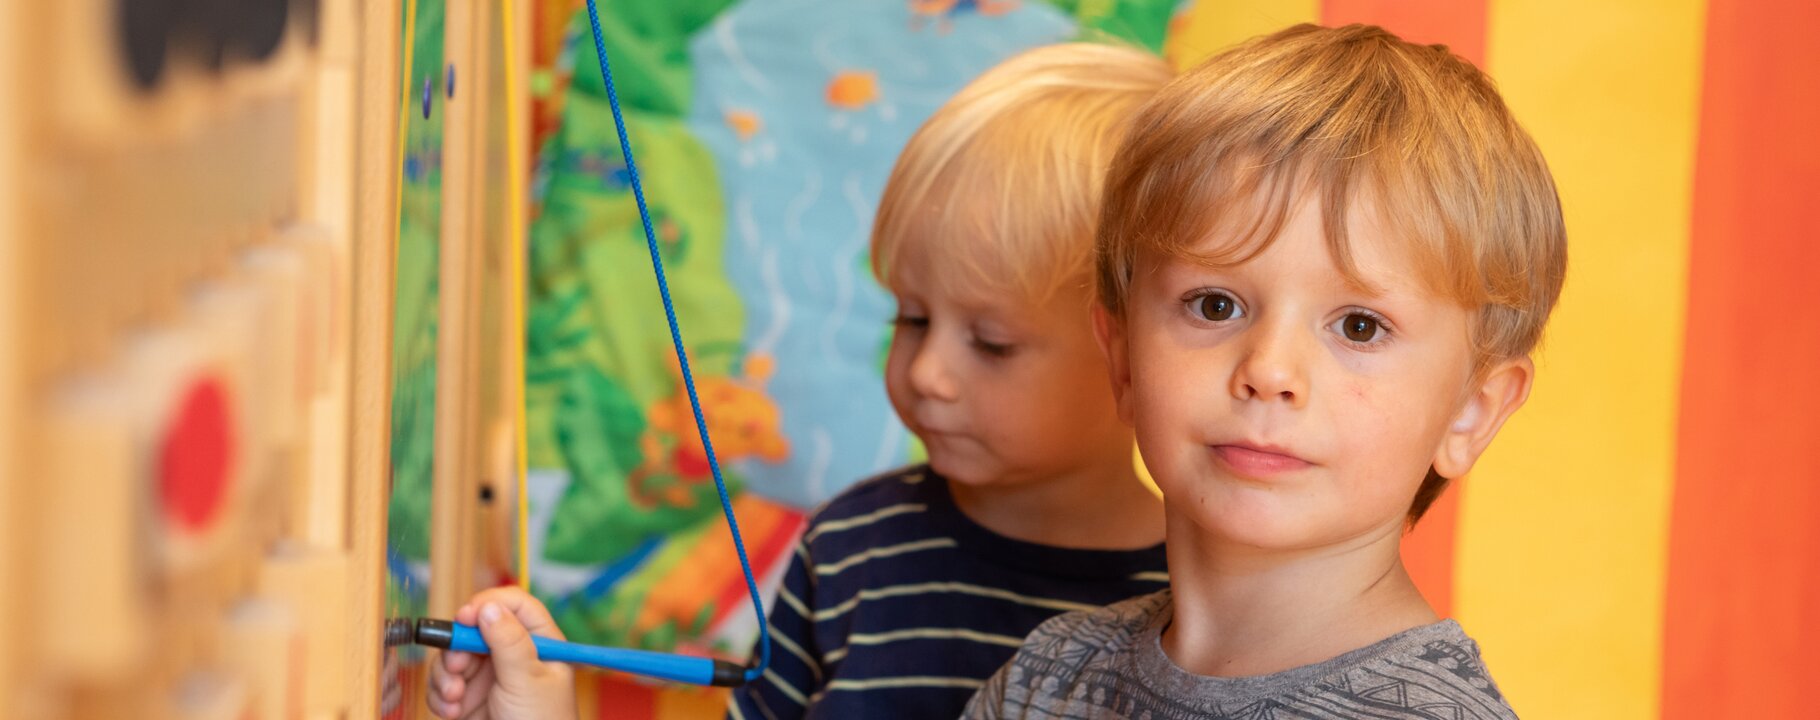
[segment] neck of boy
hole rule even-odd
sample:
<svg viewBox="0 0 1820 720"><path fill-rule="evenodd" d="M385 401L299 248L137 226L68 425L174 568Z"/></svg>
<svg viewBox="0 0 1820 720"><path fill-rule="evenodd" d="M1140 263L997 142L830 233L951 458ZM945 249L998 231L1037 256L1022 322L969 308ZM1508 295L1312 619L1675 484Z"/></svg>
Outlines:
<svg viewBox="0 0 1820 720"><path fill-rule="evenodd" d="M1163 650L1178 667L1201 676L1242 677L1266 675L1315 664L1439 619L1412 582L1400 560L1399 545L1403 526L1401 521L1332 546L1290 551L1241 546L1208 537L1188 514L1169 512L1167 553L1174 607L1172 619L1162 636Z"/></svg>
<svg viewBox="0 0 1820 720"><path fill-rule="evenodd" d="M1027 542L1073 549L1136 550L1153 546L1164 540L1164 515L1161 500L1138 481L1129 454L1115 461L1098 463L1035 479L970 484L949 480L947 485L958 509L972 521L1000 535Z"/></svg>

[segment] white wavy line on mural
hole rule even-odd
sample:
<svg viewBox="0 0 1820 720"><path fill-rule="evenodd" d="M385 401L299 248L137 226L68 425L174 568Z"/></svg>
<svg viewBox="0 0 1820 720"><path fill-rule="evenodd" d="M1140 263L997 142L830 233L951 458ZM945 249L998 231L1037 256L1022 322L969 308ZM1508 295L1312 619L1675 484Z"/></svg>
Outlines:
<svg viewBox="0 0 1820 720"><path fill-rule="evenodd" d="M743 248L749 253L756 254L759 250L761 242L758 226L753 211L753 205L750 197L742 194L735 199L735 217Z"/></svg>
<svg viewBox="0 0 1820 720"><path fill-rule="evenodd" d="M856 222L859 227L858 236L862 243L869 238L872 210L870 202L860 190L860 175L858 171L851 171L843 181L843 194L853 211Z"/></svg>
<svg viewBox="0 0 1820 720"><path fill-rule="evenodd" d="M817 38L811 45L811 50L818 63L822 65L825 71L831 74L841 71L845 66L833 53L829 46L834 34L826 33Z"/></svg>
<svg viewBox="0 0 1820 720"><path fill-rule="evenodd" d="M813 449L808 471L807 485L812 498L825 499L826 475L831 465L833 452L832 438L824 427L818 426L810 432L810 438Z"/></svg>
<svg viewBox="0 0 1820 720"><path fill-rule="evenodd" d="M787 237L794 245L799 247L803 237L801 222L803 216L819 196L821 181L821 173L819 168L811 167L802 190L787 204L785 222Z"/></svg>
<svg viewBox="0 0 1820 720"><path fill-rule="evenodd" d="M760 269L760 274L771 309L771 322L759 339L754 342L751 352L774 355L774 348L784 335L789 323L791 312L789 301L779 277L778 262L778 250L775 246L765 249Z"/></svg>
<svg viewBox="0 0 1820 720"><path fill-rule="evenodd" d="M883 436L880 443L878 452L867 472L872 473L881 472L894 466L900 454L898 448L903 439L904 432L896 420L895 412L886 417Z"/></svg>
<svg viewBox="0 0 1820 720"><path fill-rule="evenodd" d="M833 255L832 271L836 284L835 302L828 321L823 329L821 341L826 358L838 357L835 339L840 329L845 323L850 312L854 295L854 281L851 254L837 251ZM851 171L842 183L843 195L853 211L855 223L860 229L859 235L864 238L869 225L870 205L861 193L859 186L860 180L858 171Z"/></svg>
<svg viewBox="0 0 1820 720"><path fill-rule="evenodd" d="M771 86L761 73L745 58L736 38L731 13L723 13L719 21L715 23L714 36L736 73L749 84L766 95L772 94Z"/></svg>

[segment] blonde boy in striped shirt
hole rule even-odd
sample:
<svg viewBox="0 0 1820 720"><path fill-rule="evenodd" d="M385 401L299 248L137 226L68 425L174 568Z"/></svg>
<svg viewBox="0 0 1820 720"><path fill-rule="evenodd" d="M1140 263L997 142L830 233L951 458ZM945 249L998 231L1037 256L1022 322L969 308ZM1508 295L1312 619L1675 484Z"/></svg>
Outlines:
<svg viewBox="0 0 1820 720"><path fill-rule="evenodd" d="M861 482L815 513L771 612L774 665L759 681L735 690L728 716L744 720L799 718L951 718L1040 622L1064 611L1091 608L1162 589L1166 584L1161 503L1133 476L1133 433L1117 419L1103 358L1092 336L1091 250L1103 174L1135 111L1173 76L1164 61L1136 49L1071 43L1026 51L982 75L936 112L908 142L887 183L871 238L874 272L899 304L885 378L898 416L928 449L928 463Z"/></svg>

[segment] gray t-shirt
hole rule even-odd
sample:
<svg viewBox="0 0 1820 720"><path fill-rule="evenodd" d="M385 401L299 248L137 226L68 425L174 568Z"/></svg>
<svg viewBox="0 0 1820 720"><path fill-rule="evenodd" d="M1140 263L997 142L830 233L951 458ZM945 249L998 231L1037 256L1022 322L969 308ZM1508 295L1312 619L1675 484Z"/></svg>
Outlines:
<svg viewBox="0 0 1820 720"><path fill-rule="evenodd" d="M1179 668L1163 653L1159 639L1172 614L1171 594L1166 590L1087 612L1073 612L1050 619L1034 630L1011 661L998 671L967 705L963 719L1052 720L1178 720L1206 718L1424 719L1449 720L1516 718L1481 662L1477 644L1451 619L1411 629L1374 644L1316 664L1264 676L1233 678L1199 676Z"/></svg>

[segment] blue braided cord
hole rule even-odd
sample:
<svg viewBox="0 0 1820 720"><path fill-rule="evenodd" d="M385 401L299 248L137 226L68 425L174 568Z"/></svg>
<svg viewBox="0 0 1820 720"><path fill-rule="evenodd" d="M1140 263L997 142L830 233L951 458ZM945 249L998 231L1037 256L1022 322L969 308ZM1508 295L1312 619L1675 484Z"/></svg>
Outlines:
<svg viewBox="0 0 1820 720"><path fill-rule="evenodd" d="M632 190L634 194L681 373L693 411L699 435L707 455L713 478L754 608L761 636L759 665L746 669L745 678L748 682L758 680L770 663L771 647L766 616L716 455L713 449L684 348L650 217L609 66L595 0L586 1L596 51Z"/></svg>

